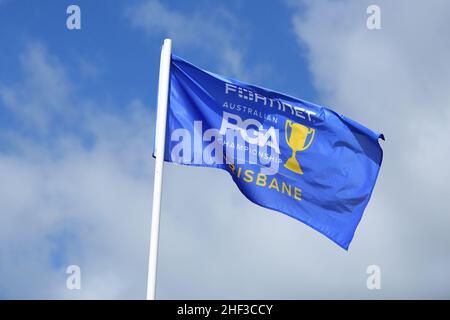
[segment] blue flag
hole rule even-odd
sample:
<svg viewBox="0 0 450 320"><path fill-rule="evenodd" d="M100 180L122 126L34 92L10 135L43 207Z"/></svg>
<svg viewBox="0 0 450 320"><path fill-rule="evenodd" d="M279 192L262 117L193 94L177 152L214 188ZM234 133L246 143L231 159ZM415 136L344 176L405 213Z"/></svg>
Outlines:
<svg viewBox="0 0 450 320"><path fill-rule="evenodd" d="M228 171L241 192L251 201L261 206L281 212L306 224L325 235L340 246L347 250L373 190L382 160L382 150L378 142L383 136L342 115L322 106L202 70L172 54L170 77L170 88L164 160L187 165L221 168Z"/></svg>

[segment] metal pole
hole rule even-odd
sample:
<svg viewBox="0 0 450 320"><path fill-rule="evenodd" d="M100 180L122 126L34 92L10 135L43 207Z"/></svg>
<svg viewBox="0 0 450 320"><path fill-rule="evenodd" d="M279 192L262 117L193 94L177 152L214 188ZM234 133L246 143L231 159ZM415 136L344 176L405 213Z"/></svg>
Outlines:
<svg viewBox="0 0 450 320"><path fill-rule="evenodd" d="M156 292L156 284L157 262L160 216L163 172L165 145L167 111L169 94L170 69L171 59L171 53L172 41L169 39L165 39L162 47L161 54L158 91L157 111L155 150L156 159L155 164L154 185L151 230L149 252L148 274L147 291L147 300L155 300Z"/></svg>

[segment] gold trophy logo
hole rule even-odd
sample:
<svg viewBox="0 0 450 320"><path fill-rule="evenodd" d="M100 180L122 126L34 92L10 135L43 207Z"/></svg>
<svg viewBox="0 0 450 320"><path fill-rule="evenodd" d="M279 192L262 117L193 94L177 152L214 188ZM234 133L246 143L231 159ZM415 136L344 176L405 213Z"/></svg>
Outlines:
<svg viewBox="0 0 450 320"><path fill-rule="evenodd" d="M290 170L299 174L303 174L302 170L299 163L296 158L296 153L299 151L303 151L309 148L314 138L315 133L315 129L307 127L301 124L290 121L292 120L287 120L285 126L285 138L288 145L292 150L292 156L288 159L284 165L284 167ZM291 128L291 132L288 138L288 130L289 126ZM310 136L309 142L306 143L308 136Z"/></svg>

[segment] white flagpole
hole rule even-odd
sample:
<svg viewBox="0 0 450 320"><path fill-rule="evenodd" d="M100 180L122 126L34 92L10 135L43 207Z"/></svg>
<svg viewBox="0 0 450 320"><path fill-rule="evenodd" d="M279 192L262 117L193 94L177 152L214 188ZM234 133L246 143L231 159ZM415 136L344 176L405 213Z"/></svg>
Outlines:
<svg viewBox="0 0 450 320"><path fill-rule="evenodd" d="M171 53L172 43L171 39L165 39L162 48L161 53L158 90L157 111L156 129L155 150L156 157L155 166L154 183L153 200L149 254L148 272L147 293L147 300L155 300L156 288L157 257L159 233L159 226L161 203L162 183L165 145L166 127L167 111L169 92Z"/></svg>

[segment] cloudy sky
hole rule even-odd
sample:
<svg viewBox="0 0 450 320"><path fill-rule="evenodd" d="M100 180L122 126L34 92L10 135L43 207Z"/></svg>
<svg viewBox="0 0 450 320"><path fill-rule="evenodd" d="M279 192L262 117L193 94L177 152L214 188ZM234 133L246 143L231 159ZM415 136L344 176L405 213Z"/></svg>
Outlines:
<svg viewBox="0 0 450 320"><path fill-rule="evenodd" d="M333 108L372 129L385 133L384 160L376 188L348 253L315 231L287 216L254 205L241 195L226 171L165 165L157 291L157 298L272 298L276 299L333 298L450 298L450 210L448 206L450 143L450 26L448 1L380 1L332 0L268 2L218 1L51 1L1 0L0 5L0 287L0 298L90 298L145 299L154 161L151 157L160 49L164 37L172 37L174 53L206 69L276 90ZM81 30L66 29L66 6L75 2L81 7ZM81 267L81 290L66 289L66 267L75 264ZM381 30L368 30L366 8L373 3L381 7ZM381 290L367 290L367 266L378 265L381 269Z"/></svg>

